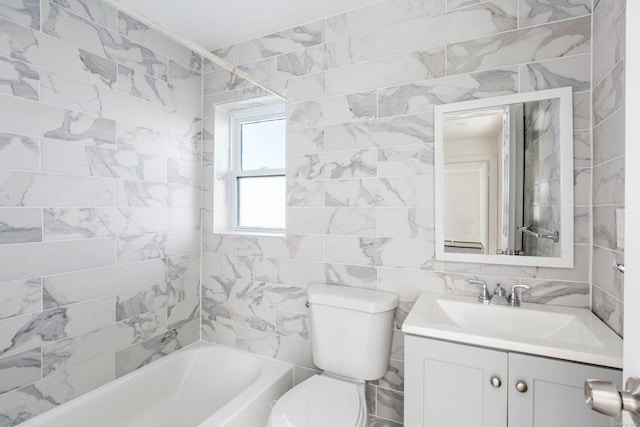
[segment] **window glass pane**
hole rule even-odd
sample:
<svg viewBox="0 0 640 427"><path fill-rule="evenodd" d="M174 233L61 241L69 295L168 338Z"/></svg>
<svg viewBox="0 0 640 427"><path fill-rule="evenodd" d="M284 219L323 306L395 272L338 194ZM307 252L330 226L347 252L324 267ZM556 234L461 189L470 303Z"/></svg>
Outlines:
<svg viewBox="0 0 640 427"><path fill-rule="evenodd" d="M285 159L286 119L282 119L245 123L241 125L241 166L242 170L256 170L265 168L274 169L281 169L285 168Z"/></svg>
<svg viewBox="0 0 640 427"><path fill-rule="evenodd" d="M268 177L250 177L238 178L238 226L243 227L272 228L279 228L284 229L285 225L285 180L284 176L270 176Z"/></svg>

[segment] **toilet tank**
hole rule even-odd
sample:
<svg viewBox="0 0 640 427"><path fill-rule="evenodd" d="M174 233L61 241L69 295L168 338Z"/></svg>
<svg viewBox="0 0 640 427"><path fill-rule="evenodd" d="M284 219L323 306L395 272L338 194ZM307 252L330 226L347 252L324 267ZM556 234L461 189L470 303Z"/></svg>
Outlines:
<svg viewBox="0 0 640 427"><path fill-rule="evenodd" d="M308 290L308 298L310 313L310 324L313 359L316 366L327 372L355 379L370 380L381 378L387 372L389 363L394 314L394 310L398 303L398 296L393 293L344 286L328 285L311 285Z"/></svg>

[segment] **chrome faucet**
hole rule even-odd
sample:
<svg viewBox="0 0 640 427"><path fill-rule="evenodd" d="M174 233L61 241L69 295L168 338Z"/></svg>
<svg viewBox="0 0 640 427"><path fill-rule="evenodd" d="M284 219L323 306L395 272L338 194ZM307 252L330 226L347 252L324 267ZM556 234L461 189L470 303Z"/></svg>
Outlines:
<svg viewBox="0 0 640 427"><path fill-rule="evenodd" d="M468 283L482 286L481 293L478 297L478 301L484 304L489 304L492 298L492 296L489 292L486 283L482 281L478 280L470 279Z"/></svg>
<svg viewBox="0 0 640 427"><path fill-rule="evenodd" d="M518 289L523 289L527 290L531 288L531 286L529 285L522 285L516 284L511 287L511 291L507 297L507 304L508 304L515 307L520 306L521 300L520 296L518 292Z"/></svg>

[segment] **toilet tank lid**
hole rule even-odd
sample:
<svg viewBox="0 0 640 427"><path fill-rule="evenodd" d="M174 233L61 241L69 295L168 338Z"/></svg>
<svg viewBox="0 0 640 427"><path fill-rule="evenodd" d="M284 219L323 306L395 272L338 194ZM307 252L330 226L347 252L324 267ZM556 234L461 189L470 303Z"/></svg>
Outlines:
<svg viewBox="0 0 640 427"><path fill-rule="evenodd" d="M345 286L333 285L315 284L308 287L308 300L310 304L317 304L326 305L349 309L371 313L376 313L383 312L395 309L398 303L398 297L395 293Z"/></svg>

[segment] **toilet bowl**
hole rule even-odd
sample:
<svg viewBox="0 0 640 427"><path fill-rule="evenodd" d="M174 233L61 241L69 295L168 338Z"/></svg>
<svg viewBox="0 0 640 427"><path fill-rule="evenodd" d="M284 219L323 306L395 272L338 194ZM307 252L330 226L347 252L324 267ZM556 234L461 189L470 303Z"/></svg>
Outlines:
<svg viewBox="0 0 640 427"><path fill-rule="evenodd" d="M267 427L365 427L368 421L364 381L358 381L336 377L328 374L322 374L313 376L291 389L280 398L272 409Z"/></svg>

